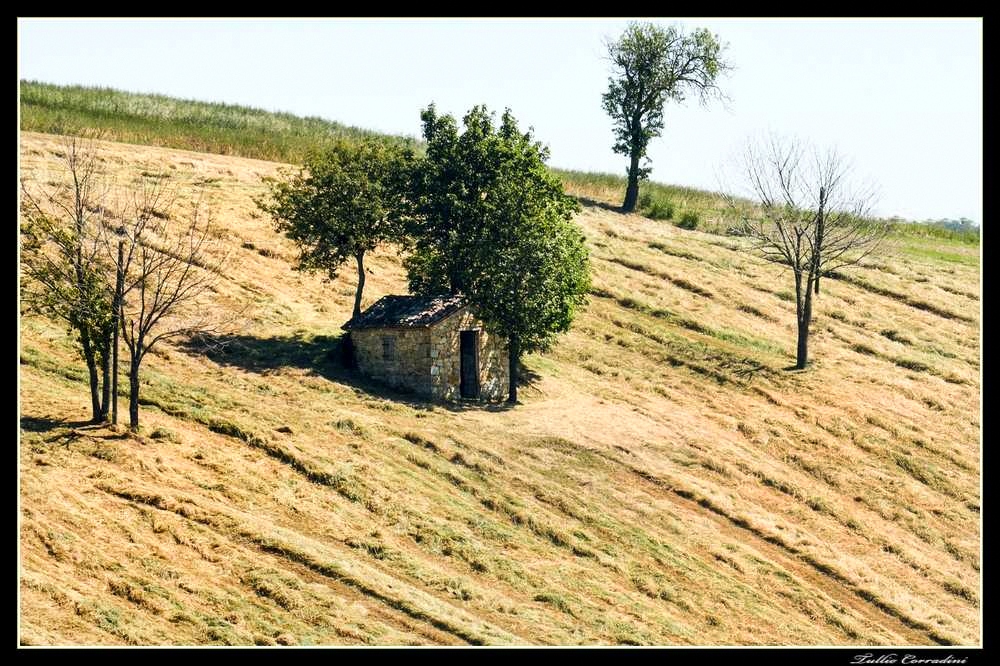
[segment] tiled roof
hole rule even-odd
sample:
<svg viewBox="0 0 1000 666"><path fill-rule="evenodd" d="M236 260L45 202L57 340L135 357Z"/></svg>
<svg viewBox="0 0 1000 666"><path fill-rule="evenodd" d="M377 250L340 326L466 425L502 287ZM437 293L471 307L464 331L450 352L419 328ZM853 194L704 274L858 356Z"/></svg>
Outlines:
<svg viewBox="0 0 1000 666"><path fill-rule="evenodd" d="M430 326L463 308L466 304L465 297L458 295L431 297L391 295L382 298L361 314L357 319L348 322L341 327L348 330L355 329L384 328L417 328Z"/></svg>

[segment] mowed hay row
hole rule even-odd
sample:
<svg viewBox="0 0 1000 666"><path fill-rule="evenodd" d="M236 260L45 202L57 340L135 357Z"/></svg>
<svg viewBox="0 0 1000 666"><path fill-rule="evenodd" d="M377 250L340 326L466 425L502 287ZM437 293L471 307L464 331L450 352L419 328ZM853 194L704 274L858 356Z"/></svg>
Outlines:
<svg viewBox="0 0 1000 666"><path fill-rule="evenodd" d="M526 359L530 379L515 410L497 410L424 403L348 375L329 352L354 302L351 270L332 282L291 270L296 250L256 211L252 200L282 165L253 160L102 142L103 165L123 183L144 171L169 171L183 202L204 194L225 230L219 247L236 257L212 296L217 307L235 315L224 352L181 340L145 360L143 430L136 438L86 426L86 375L61 324L24 316L21 329L21 641L34 644L936 644L980 641L979 266L913 253L878 260L898 273L872 266L823 280L811 342L812 368L793 373L794 312L788 275L741 252L738 241L586 205L577 219L590 243L594 288L588 305L551 352ZM58 137L22 132L21 174L57 181ZM387 248L370 260L364 304L406 288L399 255Z"/></svg>

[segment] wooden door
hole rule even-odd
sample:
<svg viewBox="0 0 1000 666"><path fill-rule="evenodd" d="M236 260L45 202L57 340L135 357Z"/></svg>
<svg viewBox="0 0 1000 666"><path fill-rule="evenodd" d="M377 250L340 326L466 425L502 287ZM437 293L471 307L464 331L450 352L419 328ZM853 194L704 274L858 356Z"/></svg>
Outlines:
<svg viewBox="0 0 1000 666"><path fill-rule="evenodd" d="M479 399L479 362L478 353L479 331L460 331L460 393L462 398L473 399Z"/></svg>

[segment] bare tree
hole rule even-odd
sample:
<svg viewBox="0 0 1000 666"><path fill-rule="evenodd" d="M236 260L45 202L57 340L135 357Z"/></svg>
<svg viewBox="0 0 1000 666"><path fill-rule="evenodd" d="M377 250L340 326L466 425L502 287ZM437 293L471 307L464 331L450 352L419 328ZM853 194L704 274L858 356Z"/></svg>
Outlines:
<svg viewBox="0 0 1000 666"><path fill-rule="evenodd" d="M174 193L165 187L162 178L146 179L134 190L121 219L121 225L106 237L107 256L119 255L121 260L112 260L122 277L120 301L120 318L121 336L130 354L129 371L129 426L134 432L139 426L140 367L145 356L160 341L205 331L213 328L213 319L199 298L212 289L228 259L210 251L216 229L211 216L199 200L180 219L174 220L179 208ZM121 255L117 251L118 241L123 241Z"/></svg>
<svg viewBox="0 0 1000 666"><path fill-rule="evenodd" d="M88 368L93 422L106 421L117 396L117 339L119 330L129 352L129 426L138 430L139 374L143 358L157 343L170 338L210 330L219 318L204 314L211 310L200 306L200 297L215 284L227 257L209 250L216 230L199 198L188 212L179 212L176 190L167 187L163 178L144 178L127 191L116 186L99 167L96 146L91 138L67 137L60 155L68 175L67 182L45 181L36 177L21 178L20 264L22 276L20 291L25 310L65 321L75 335Z"/></svg>
<svg viewBox="0 0 1000 666"><path fill-rule="evenodd" d="M871 208L875 199L873 188L856 187L851 181L851 169L844 157L834 150L820 152L794 140L772 137L768 140L747 143L740 165L746 198L729 195L729 204L737 210L740 218L739 232L750 239L750 248L768 261L785 266L793 273L795 287L797 328L796 369L804 369L808 361L808 336L812 316L813 294L819 294L819 276L844 267L857 264L881 248L889 230L888 225L871 217Z"/></svg>
<svg viewBox="0 0 1000 666"><path fill-rule="evenodd" d="M111 388L110 373L111 349L114 327L112 295L104 278L107 265L99 241L102 226L109 214L109 183L100 171L94 143L88 138L70 137L64 141L60 159L68 174L68 182L48 181L23 177L21 184L20 264L25 280L20 284L22 300L28 311L63 320L76 337L88 369L92 408L92 420L96 423L107 419Z"/></svg>

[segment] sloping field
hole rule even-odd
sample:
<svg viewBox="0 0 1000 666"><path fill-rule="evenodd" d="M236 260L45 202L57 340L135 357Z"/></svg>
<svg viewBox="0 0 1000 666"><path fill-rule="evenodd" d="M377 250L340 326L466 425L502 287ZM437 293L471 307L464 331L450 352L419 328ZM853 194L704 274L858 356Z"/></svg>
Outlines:
<svg viewBox="0 0 1000 666"><path fill-rule="evenodd" d="M211 306L235 319L223 349L188 342L164 347L146 360L142 435L135 437L82 424L89 414L84 368L60 323L22 317L20 348L20 640L26 644L757 644L840 645L980 644L980 295L978 246L907 239L875 264L823 281L811 343L814 367L793 373L794 313L788 276L738 250L740 242L587 205L578 217L591 246L594 289L589 304L552 352L527 358L530 380L516 409L429 404L379 388L343 371L330 351L353 302L351 270L332 284L290 269L295 249L256 212L252 199L281 165L264 161L104 142L100 153L109 172L125 184L146 173L166 173L187 200L204 190L227 231L218 240L234 257ZM22 132L21 176L57 183L60 137ZM406 288L400 257L388 250L371 259L364 305Z"/></svg>

